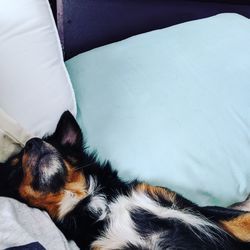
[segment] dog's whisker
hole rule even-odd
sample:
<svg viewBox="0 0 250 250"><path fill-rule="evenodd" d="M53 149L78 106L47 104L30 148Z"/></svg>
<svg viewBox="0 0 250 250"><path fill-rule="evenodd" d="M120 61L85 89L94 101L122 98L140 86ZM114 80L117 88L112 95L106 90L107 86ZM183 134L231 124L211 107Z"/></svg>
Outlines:
<svg viewBox="0 0 250 250"><path fill-rule="evenodd" d="M94 162L87 164L80 167L74 168L75 171L79 170L84 168L95 164Z"/></svg>

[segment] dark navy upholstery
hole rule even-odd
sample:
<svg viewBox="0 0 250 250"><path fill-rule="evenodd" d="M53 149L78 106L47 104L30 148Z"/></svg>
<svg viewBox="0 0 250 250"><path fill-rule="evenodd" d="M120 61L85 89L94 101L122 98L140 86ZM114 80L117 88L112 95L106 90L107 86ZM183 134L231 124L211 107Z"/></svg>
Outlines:
<svg viewBox="0 0 250 250"><path fill-rule="evenodd" d="M77 54L103 45L124 39L131 36L152 30L166 27L183 22L202 18L225 12L233 12L238 13L250 18L250 0L217 0L212 1L172 0L57 0L57 19L58 27L65 54L65 60Z"/></svg>
<svg viewBox="0 0 250 250"><path fill-rule="evenodd" d="M47 250L38 242L34 242L26 245L11 247L4 250Z"/></svg>

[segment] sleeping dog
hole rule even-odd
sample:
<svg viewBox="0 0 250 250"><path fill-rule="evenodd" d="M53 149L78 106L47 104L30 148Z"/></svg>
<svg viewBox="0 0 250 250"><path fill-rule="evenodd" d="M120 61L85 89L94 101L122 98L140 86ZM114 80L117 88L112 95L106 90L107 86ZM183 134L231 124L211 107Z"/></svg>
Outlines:
<svg viewBox="0 0 250 250"><path fill-rule="evenodd" d="M84 146L84 139L81 131L75 119L69 112L65 112L61 117L54 134L44 139L34 138L27 142L24 149L17 155L11 158L5 163L0 165L0 195L14 198L26 203L30 206L39 208L47 211L55 223L62 231L68 239L74 240L81 249L89 249L98 250L102 249L123 250L131 249L138 250L151 249L186 250L214 250L218 249L235 250L250 249L250 213L238 210L215 207L200 207L176 193L164 187L152 186L146 183L135 180L131 182L125 182L117 176L117 172L113 170L109 162L101 164L97 161L94 155L87 154Z"/></svg>

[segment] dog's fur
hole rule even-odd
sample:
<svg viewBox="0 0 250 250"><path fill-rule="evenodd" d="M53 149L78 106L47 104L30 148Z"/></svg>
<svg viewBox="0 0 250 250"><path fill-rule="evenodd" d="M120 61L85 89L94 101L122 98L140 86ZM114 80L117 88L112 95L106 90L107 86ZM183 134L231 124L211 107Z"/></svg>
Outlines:
<svg viewBox="0 0 250 250"><path fill-rule="evenodd" d="M83 147L84 141L81 131L76 121L69 112L65 112L62 116L53 135L49 136L43 140L36 138L30 140L19 154L11 158L5 163L0 165L0 195L14 198L24 202L31 206L46 210L56 224L63 232L67 238L75 241L81 249L136 249L201 250L224 249L231 250L250 249L250 213L238 210L215 207L200 207L168 189L161 187L152 186L136 180L128 183L121 180L108 162L102 165L98 163L93 155L88 155Z"/></svg>

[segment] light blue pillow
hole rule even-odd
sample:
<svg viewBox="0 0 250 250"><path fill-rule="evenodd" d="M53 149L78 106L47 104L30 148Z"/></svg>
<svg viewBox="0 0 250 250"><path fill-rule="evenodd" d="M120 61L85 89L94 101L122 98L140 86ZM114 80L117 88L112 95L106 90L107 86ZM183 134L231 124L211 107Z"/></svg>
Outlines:
<svg viewBox="0 0 250 250"><path fill-rule="evenodd" d="M140 35L78 55L66 63L74 86L78 105L78 120L86 135L90 151L97 150L100 160L109 159L123 178L128 179L137 177L150 183L169 187L201 205L211 204L226 205L245 199L250 192L250 20L235 14L222 14L212 17L186 23Z"/></svg>

